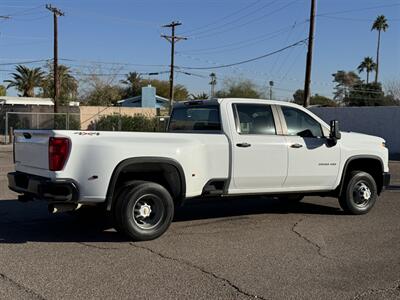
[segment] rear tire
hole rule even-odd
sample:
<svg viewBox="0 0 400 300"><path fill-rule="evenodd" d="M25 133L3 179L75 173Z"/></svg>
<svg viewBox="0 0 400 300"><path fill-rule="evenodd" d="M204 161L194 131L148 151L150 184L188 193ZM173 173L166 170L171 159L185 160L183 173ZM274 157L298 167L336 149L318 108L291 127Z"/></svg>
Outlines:
<svg viewBox="0 0 400 300"><path fill-rule="evenodd" d="M377 186L375 181L373 177L369 174L365 172L361 171L352 171L349 176L342 193L339 198L339 203L342 209L347 213L355 215L359 215L368 213L372 208L376 201L378 196L377 191Z"/></svg>
<svg viewBox="0 0 400 300"><path fill-rule="evenodd" d="M142 241L155 239L163 234L167 230L171 223L174 215L174 205L172 197L164 187L156 183L141 181L136 181L125 185L119 190L113 210L116 229L121 232L127 235L135 241Z"/></svg>

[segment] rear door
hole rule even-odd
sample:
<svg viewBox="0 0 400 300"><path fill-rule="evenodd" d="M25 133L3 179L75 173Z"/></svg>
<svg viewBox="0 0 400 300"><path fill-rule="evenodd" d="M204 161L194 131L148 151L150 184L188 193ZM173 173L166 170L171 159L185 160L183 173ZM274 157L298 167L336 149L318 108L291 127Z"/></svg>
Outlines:
<svg viewBox="0 0 400 300"><path fill-rule="evenodd" d="M335 146L329 145L327 138L324 134L321 124L306 112L295 107L285 106L276 106L282 120L283 130L287 140L288 146L288 172L284 187L289 188L296 188L296 190L320 190L331 189L335 183L339 172L340 152L340 145Z"/></svg>
<svg viewBox="0 0 400 300"><path fill-rule="evenodd" d="M287 174L287 156L288 152L285 137L279 134L281 130L279 119L276 113L274 115L275 107L261 102L259 104L242 102L236 103L229 103L227 109L228 114L232 117L231 135L232 149L232 180L229 192L233 194L236 193L259 193L271 191L281 188Z"/></svg>

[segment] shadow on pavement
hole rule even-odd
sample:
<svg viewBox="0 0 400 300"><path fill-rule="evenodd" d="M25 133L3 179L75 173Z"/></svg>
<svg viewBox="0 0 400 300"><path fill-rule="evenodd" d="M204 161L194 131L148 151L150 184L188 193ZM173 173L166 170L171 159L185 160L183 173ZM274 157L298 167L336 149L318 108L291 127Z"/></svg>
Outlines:
<svg viewBox="0 0 400 300"><path fill-rule="evenodd" d="M14 200L1 200L0 205L0 244L14 244L30 242L38 242L63 243L67 242L84 243L97 242L116 243L129 241L126 237L116 232L112 227L111 218L103 212L98 211L94 208L89 208L70 214L66 213L53 215L47 214L45 202L36 203L26 206ZM186 205L177 209L174 222L180 222L218 218L222 219L231 217L261 214L305 214L328 215L344 215L340 208L308 203L289 203L281 200L262 198L251 198L249 199L217 199L195 200L186 203ZM34 206L32 213L28 211Z"/></svg>

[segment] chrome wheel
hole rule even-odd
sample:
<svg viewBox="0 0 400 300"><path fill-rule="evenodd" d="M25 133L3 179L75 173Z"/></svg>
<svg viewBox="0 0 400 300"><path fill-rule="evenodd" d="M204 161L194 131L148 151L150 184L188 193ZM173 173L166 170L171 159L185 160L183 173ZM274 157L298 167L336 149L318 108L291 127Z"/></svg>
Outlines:
<svg viewBox="0 0 400 300"><path fill-rule="evenodd" d="M370 189L366 183L367 182L361 181L354 186L353 193L353 198L356 205L361 208L366 207L369 203L372 194Z"/></svg>
<svg viewBox="0 0 400 300"><path fill-rule="evenodd" d="M163 216L163 211L162 200L155 195L147 194L137 199L134 205L133 210L133 218L135 223L139 228L148 230L153 228L158 225L161 220Z"/></svg>

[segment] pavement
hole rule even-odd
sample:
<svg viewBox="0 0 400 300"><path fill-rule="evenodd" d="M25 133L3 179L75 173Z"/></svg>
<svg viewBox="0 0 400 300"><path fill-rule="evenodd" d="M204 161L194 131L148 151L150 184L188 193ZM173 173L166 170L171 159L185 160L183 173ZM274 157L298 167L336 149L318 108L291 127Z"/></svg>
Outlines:
<svg viewBox="0 0 400 300"><path fill-rule="evenodd" d="M108 221L95 211L83 211L79 214L48 214L46 204L42 202L19 203L15 201L16 195L7 189L5 174L13 168L10 148L0 147L0 299L363 299L400 299L400 162L391 162L392 186L382 195L374 208L369 214L361 216L344 215L334 198L308 197L301 203L289 204L266 198L228 200L214 199L190 202L176 213L175 220L166 234L154 241L133 243L112 229Z"/></svg>

